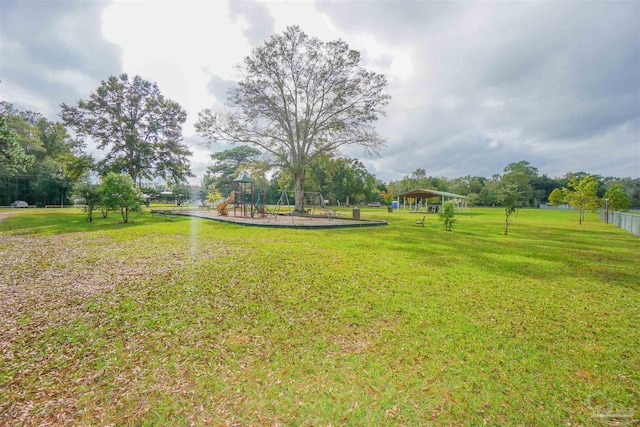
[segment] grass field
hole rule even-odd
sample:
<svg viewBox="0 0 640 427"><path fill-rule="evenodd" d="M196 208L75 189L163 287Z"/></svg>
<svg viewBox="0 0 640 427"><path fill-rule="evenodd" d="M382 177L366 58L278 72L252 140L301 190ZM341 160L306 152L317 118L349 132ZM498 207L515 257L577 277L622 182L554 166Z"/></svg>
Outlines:
<svg viewBox="0 0 640 427"><path fill-rule="evenodd" d="M88 224L77 210L26 210L0 221L0 425L465 425L584 426L637 424L640 417L640 238L601 222L591 213L583 226L578 225L577 212L520 210L505 237L501 209L479 209L458 216L452 232L445 232L435 215L427 216L425 227L415 225L416 215L364 208L361 217L390 221L387 227L311 230L254 228L184 217L169 221L146 214L131 218L132 224L119 224L119 214Z"/></svg>

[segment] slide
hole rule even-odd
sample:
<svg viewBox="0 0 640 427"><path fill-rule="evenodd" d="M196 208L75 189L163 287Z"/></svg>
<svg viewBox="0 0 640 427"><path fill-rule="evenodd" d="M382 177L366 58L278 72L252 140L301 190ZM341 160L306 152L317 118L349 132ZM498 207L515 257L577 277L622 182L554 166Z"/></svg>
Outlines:
<svg viewBox="0 0 640 427"><path fill-rule="evenodd" d="M224 216L228 215L227 205L235 201L235 193L233 190L228 197L220 203L217 207L218 214Z"/></svg>

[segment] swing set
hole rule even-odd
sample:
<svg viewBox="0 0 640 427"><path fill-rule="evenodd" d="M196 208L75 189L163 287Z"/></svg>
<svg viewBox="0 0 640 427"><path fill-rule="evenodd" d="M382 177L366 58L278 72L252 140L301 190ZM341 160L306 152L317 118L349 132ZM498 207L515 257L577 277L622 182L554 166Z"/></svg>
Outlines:
<svg viewBox="0 0 640 427"><path fill-rule="evenodd" d="M275 207L272 211L269 211L270 216L268 222L277 221L278 216L285 215L290 217L292 223L295 223L294 216L311 218L316 217L326 217L330 222L332 219L328 207L328 201L324 199L321 193L317 192L303 192L303 212L295 212L292 208L287 191L285 189L281 194ZM286 214L282 211L286 209Z"/></svg>
<svg viewBox="0 0 640 427"><path fill-rule="evenodd" d="M220 216L228 216L232 207L234 217L248 217L255 218L258 214L260 218L264 218L269 215L268 222L277 221L278 216L289 216L292 222L295 223L294 217L321 218L327 218L330 222L332 219L328 207L328 201L318 192L303 192L303 212L294 212L291 203L294 199L290 199L286 190L282 192L273 210L268 209L265 204L265 192L263 188L260 192L254 191L253 180L245 174L242 174L233 181L233 189L229 196L217 206L217 211Z"/></svg>

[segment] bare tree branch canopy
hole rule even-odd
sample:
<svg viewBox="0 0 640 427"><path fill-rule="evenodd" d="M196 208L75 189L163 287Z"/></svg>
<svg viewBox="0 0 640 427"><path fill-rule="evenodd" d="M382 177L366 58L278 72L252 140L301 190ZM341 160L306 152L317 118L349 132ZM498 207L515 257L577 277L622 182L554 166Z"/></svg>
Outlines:
<svg viewBox="0 0 640 427"><path fill-rule="evenodd" d="M130 81L126 73L119 76L112 76L102 83L90 96L89 100L79 100L76 107L62 104L61 117L66 125L72 127L79 135L92 137L101 149L109 149L102 163L106 171L127 172L135 182L142 178L150 178L158 176L170 181L181 181L191 175L188 157L191 153L182 141L182 126L186 120L186 113L178 103L164 97L156 84L136 76Z"/></svg>
<svg viewBox="0 0 640 427"><path fill-rule="evenodd" d="M263 46L254 49L239 67L243 77L236 88L230 92L228 100L229 112L218 114L209 109L200 112L196 128L198 133L211 142L225 141L253 145L271 154L280 165L291 172L295 179L296 209L302 208L305 168L319 154L335 154L340 147L347 145L360 145L370 152L375 152L384 145L384 140L376 133L373 124L383 112L391 96L384 93L387 84L386 76L359 68L360 55L341 40L326 42L307 36L298 26L291 26L284 33L272 36Z"/></svg>

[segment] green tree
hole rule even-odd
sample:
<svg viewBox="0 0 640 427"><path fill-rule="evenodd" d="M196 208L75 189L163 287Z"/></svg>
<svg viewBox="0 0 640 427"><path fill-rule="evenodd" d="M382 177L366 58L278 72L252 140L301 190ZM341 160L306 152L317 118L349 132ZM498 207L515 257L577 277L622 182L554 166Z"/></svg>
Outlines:
<svg viewBox="0 0 640 427"><path fill-rule="evenodd" d="M0 169L2 173L8 175L25 172L29 166L33 163L34 158L24 152L18 141L17 133L7 125L7 121L5 115L0 115Z"/></svg>
<svg viewBox="0 0 640 427"><path fill-rule="evenodd" d="M447 202L443 204L443 209L439 212L439 216L445 227L446 231L451 231L452 226L455 221L454 215L455 213L455 207L453 202Z"/></svg>
<svg viewBox="0 0 640 427"><path fill-rule="evenodd" d="M617 185L623 188L625 192L631 196L631 208L640 208L640 178L630 178L606 177L605 181L607 189L609 189L616 185Z"/></svg>
<svg viewBox="0 0 640 427"><path fill-rule="evenodd" d="M504 168L504 174L501 178L501 185L506 186L514 186L516 191L520 193L521 201L525 206L537 206L538 200L535 195L532 183L538 175L538 169L530 165L529 162L523 160L516 163L511 163Z"/></svg>
<svg viewBox="0 0 640 427"><path fill-rule="evenodd" d="M101 164L103 171L126 172L134 182L140 183L143 178L160 177L168 181L179 182L191 175L188 157L191 153L182 142L182 126L186 119L186 113L179 104L164 97L156 84L147 81L136 75L131 81L126 73L117 77L113 76L102 82L95 92L91 93L88 100L79 100L76 107L62 104L61 117L66 125L73 129L81 136L88 136L95 140L99 148L108 150Z"/></svg>
<svg viewBox="0 0 640 427"><path fill-rule="evenodd" d="M512 172L520 173L532 177L538 176L538 169L534 167L527 161L521 160L522 161L508 164L503 170L504 173L514 173Z"/></svg>
<svg viewBox="0 0 640 427"><path fill-rule="evenodd" d="M391 96L384 93L387 83L385 76L360 68L360 53L350 49L344 41L325 42L308 36L297 26L290 26L283 33L275 35L245 58L240 68L243 79L230 93L228 100L230 111L222 116L208 109L201 112L195 129L208 141L227 141L255 146L269 153L280 167L290 172L294 182L297 210L302 210L305 175L308 166L319 154L335 154L340 147L348 145L360 145L374 152L384 144L384 140L376 133L373 124L382 113Z"/></svg>
<svg viewBox="0 0 640 427"><path fill-rule="evenodd" d="M206 187L213 185L225 194L231 193L233 186L232 182L242 170L250 169L252 164L261 160L261 153L258 149L245 145L241 145L219 152L211 154L211 158L215 164L208 167L205 176L204 183Z"/></svg>
<svg viewBox="0 0 640 427"><path fill-rule="evenodd" d="M102 201L106 208L110 210L120 210L122 217L124 223L128 223L129 215L130 211L139 211L143 202L142 193L136 186L134 182L130 176L125 174L117 174L113 172L109 172L104 178L101 185Z"/></svg>
<svg viewBox="0 0 640 427"><path fill-rule="evenodd" d="M335 196L337 200L344 200L346 204L353 203L368 201L372 192L377 192L375 177L368 172L362 163L358 159L336 158L332 178L332 192Z"/></svg>
<svg viewBox="0 0 640 427"><path fill-rule="evenodd" d="M205 200L204 198L204 202L210 206L211 206L215 205L218 201L222 199L222 195L220 191L214 186L216 185L210 185L208 188L207 194Z"/></svg>
<svg viewBox="0 0 640 427"><path fill-rule="evenodd" d="M29 160L18 170L11 168L0 168L0 200L6 200L9 195L2 192L2 180L20 182L21 191L23 198L31 203L57 203L62 204L64 196L68 194L74 182L83 177L92 166L93 159L84 153L84 145L78 141L71 138L62 124L50 121L38 113L15 109L12 104L3 101L0 105L1 114L6 120L6 125L14 134L22 152Z"/></svg>
<svg viewBox="0 0 640 427"><path fill-rule="evenodd" d="M471 208L478 205L480 201L480 197L479 194L471 192L467 194L466 204Z"/></svg>
<svg viewBox="0 0 640 427"><path fill-rule="evenodd" d="M508 227L510 223L510 217L517 212L518 208L521 206L522 194L520 193L515 185L509 184L510 185L503 186L496 191L496 200L505 210L505 228L504 235L508 235Z"/></svg>
<svg viewBox="0 0 640 427"><path fill-rule="evenodd" d="M2 101L0 105L1 114L5 116L7 121L7 126L11 128L16 134L17 139L23 151L27 154L36 157L39 161L45 153L45 149L42 141L39 137L37 123L42 116L37 113L29 111L21 111L17 109L10 103Z"/></svg>
<svg viewBox="0 0 640 427"><path fill-rule="evenodd" d="M394 195L393 190L389 188L387 191L381 191L381 196L383 200L387 205L391 205L394 199Z"/></svg>
<svg viewBox="0 0 640 427"><path fill-rule="evenodd" d="M486 178L468 175L464 177L455 178L449 181L448 185L449 191L456 194L467 195L474 193L479 194L484 186Z"/></svg>
<svg viewBox="0 0 640 427"><path fill-rule="evenodd" d="M327 155L323 154L317 156L309 165L305 181L305 187L306 191L318 191L327 199L335 199L334 176L337 169L337 160Z"/></svg>
<svg viewBox="0 0 640 427"><path fill-rule="evenodd" d="M533 189L535 206L539 204L548 201L549 194L556 188L560 188L564 185L560 181L554 178L551 178L544 174L543 175L534 177L531 180L531 184Z"/></svg>
<svg viewBox="0 0 640 427"><path fill-rule="evenodd" d="M101 203L102 197L100 186L92 183L88 180L83 180L75 183L72 191L72 195L80 199L80 200L85 206L87 214L87 220L91 223L94 209Z"/></svg>
<svg viewBox="0 0 640 427"><path fill-rule="evenodd" d="M600 200L597 193L600 182L593 176L589 175L584 175L583 177L572 177L566 188L563 189L566 202L573 207L578 208L579 212L579 225L584 221L584 211L590 209L596 209L600 204Z"/></svg>
<svg viewBox="0 0 640 427"><path fill-rule="evenodd" d="M549 204L553 206L557 206L561 205L565 203L565 198L564 194L561 189L556 188L549 194L548 199Z"/></svg>
<svg viewBox="0 0 640 427"><path fill-rule="evenodd" d="M615 185L606 191L604 198L608 200L608 206L610 210L621 211L627 211L631 205L632 199L631 195L626 192L620 185Z"/></svg>
<svg viewBox="0 0 640 427"><path fill-rule="evenodd" d="M479 194L479 201L482 206L494 206L498 201L496 197L497 192L499 188L499 184L493 180L486 180L485 184Z"/></svg>

